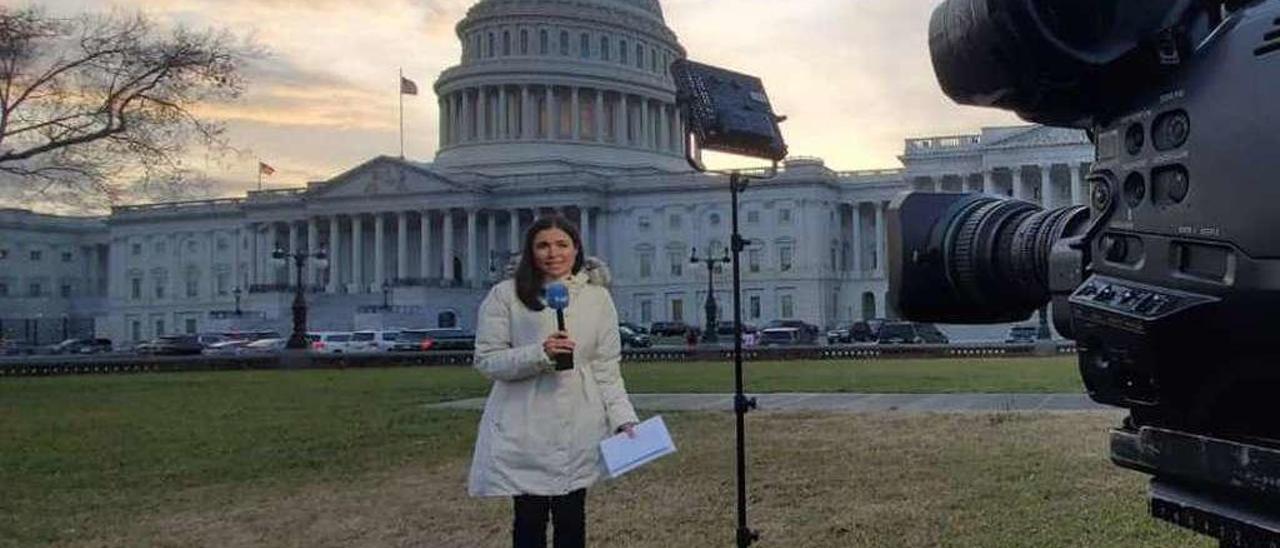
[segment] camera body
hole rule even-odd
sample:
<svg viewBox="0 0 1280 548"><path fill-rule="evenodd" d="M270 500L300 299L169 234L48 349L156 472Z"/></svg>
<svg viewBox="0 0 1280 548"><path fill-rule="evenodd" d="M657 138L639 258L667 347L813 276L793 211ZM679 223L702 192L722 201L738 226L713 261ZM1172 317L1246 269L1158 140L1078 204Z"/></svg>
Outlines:
<svg viewBox="0 0 1280 548"><path fill-rule="evenodd" d="M1280 388L1280 353L1274 320L1280 313L1280 149L1280 7L1280 0L1220 3L1191 1L1094 1L1071 3L1025 0L950 0L935 11L930 34L935 69L944 90L957 102L1011 109L1030 121L1089 129L1098 153L1088 178L1089 205L1044 212L1032 203L971 195L909 193L892 203L889 224L891 306L911 320L957 323L1017 322L1050 301L1059 332L1078 341L1080 371L1093 400L1130 409L1133 423L1280 444L1276 390Z"/></svg>

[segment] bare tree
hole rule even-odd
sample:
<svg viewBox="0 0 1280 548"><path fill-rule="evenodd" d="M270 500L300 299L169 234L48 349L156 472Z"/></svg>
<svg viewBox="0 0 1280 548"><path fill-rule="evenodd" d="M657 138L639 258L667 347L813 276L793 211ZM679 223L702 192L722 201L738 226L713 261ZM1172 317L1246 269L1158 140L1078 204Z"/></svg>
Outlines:
<svg viewBox="0 0 1280 548"><path fill-rule="evenodd" d="M132 189L180 183L189 172L182 163L193 143L212 148L215 154L226 146L223 124L199 115L201 105L237 99L244 92L243 65L258 51L225 31L185 29L161 30L143 13L115 13L67 18L51 17L38 8L11 9L0 5L0 181L6 201L95 209L121 202Z"/></svg>

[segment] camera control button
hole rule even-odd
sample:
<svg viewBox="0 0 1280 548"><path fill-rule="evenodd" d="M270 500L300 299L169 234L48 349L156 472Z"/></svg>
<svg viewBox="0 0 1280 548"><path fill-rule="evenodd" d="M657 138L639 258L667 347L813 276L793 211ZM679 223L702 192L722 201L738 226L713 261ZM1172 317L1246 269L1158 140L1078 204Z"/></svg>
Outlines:
<svg viewBox="0 0 1280 548"><path fill-rule="evenodd" d="M1101 302L1109 302L1113 300L1116 295L1115 289L1109 286L1105 286L1099 290L1097 294L1094 296L1094 300Z"/></svg>

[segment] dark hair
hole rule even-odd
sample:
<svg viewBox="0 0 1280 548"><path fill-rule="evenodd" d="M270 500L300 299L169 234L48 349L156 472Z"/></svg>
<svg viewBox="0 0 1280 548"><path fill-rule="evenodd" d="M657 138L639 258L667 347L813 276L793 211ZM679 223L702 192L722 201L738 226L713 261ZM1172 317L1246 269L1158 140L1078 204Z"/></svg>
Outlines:
<svg viewBox="0 0 1280 548"><path fill-rule="evenodd" d="M535 220L526 232L521 257L514 276L517 296L526 307L534 311L540 311L546 307L540 299L543 285L541 273L534 266L534 241L537 234L545 230L553 228L559 229L568 234L576 249L576 255L572 269L573 274L579 273L585 264L585 254L580 234L576 226L566 218L556 213Z"/></svg>

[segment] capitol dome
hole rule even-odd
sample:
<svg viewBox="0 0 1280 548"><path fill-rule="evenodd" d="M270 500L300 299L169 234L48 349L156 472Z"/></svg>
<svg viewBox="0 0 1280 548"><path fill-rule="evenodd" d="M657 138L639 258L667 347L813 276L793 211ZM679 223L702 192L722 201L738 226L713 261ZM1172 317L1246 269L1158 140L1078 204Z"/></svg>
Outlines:
<svg viewBox="0 0 1280 548"><path fill-rule="evenodd" d="M436 167L498 174L535 168L536 164L562 162L620 168L646 167L672 171L688 170L683 159L683 133L674 103L675 89L668 69L673 60L685 57L685 50L665 23L658 0L484 0L474 5L456 29L463 48L460 63L444 71L434 84L440 107L440 147L435 160Z"/></svg>

